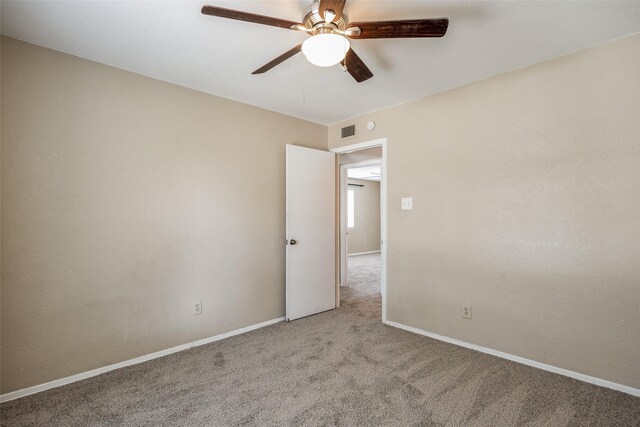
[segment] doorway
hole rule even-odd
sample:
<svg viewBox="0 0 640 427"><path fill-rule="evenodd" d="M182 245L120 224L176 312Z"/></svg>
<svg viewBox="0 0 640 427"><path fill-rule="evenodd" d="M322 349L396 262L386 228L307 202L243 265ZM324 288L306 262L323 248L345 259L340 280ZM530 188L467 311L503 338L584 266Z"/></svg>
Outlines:
<svg viewBox="0 0 640 427"><path fill-rule="evenodd" d="M365 297L378 290L381 297L381 312L382 322L386 321L386 263L387 259L386 238L386 138L333 149L331 151L339 155L340 172L339 177L339 188L340 192L339 203L339 254L337 266L339 273L338 302L341 293L350 298L361 296ZM370 213L372 206L378 210L377 215ZM367 208L369 212L361 212Z"/></svg>

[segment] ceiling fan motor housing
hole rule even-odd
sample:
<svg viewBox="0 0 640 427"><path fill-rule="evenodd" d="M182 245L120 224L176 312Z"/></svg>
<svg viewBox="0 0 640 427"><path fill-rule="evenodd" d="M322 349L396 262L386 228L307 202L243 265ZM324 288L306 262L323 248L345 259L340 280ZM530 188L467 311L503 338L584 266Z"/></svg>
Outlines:
<svg viewBox="0 0 640 427"><path fill-rule="evenodd" d="M323 33L330 32L334 29L344 31L348 23L348 17L346 11L342 10L342 16L330 23L326 23L323 16L322 17L319 10L320 2L316 1L307 7L304 17L302 21L305 27L316 30L319 33Z"/></svg>

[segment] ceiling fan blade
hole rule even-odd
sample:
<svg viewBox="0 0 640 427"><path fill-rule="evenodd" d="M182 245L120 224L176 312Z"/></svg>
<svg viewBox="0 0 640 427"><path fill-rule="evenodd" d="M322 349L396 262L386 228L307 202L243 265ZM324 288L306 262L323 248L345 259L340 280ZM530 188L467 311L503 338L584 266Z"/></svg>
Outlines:
<svg viewBox="0 0 640 427"><path fill-rule="evenodd" d="M320 16L324 18L324 14L325 10L332 10L335 15L334 21L338 21L342 17L342 13L345 6L346 0L320 0L319 8L318 8Z"/></svg>
<svg viewBox="0 0 640 427"><path fill-rule="evenodd" d="M300 52L302 44L300 44L281 55L269 62L263 66L252 72L252 75L265 73L274 67Z"/></svg>
<svg viewBox="0 0 640 427"><path fill-rule="evenodd" d="M364 63L360 57L352 50L354 49L349 49L344 59L341 63L358 83L365 81L374 76L370 70Z"/></svg>
<svg viewBox="0 0 640 427"><path fill-rule="evenodd" d="M448 18L438 18L434 19L399 20L395 21L359 22L355 22L349 23L349 28L358 27L360 30L360 34L353 34L347 36L353 39L403 38L434 37L440 37L444 36L447 30L449 22Z"/></svg>
<svg viewBox="0 0 640 427"><path fill-rule="evenodd" d="M206 15L214 16L231 19L260 24L288 29L292 29L291 27L300 24L297 22L255 14L229 9L212 6L203 6L201 12Z"/></svg>

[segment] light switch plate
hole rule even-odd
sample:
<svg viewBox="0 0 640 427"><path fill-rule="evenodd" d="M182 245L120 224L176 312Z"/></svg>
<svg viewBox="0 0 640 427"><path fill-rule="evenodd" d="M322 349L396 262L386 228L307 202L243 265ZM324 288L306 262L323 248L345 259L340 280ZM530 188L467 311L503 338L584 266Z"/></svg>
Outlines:
<svg viewBox="0 0 640 427"><path fill-rule="evenodd" d="M411 210L412 208L412 198L410 197L405 197L401 199L401 209L404 210Z"/></svg>

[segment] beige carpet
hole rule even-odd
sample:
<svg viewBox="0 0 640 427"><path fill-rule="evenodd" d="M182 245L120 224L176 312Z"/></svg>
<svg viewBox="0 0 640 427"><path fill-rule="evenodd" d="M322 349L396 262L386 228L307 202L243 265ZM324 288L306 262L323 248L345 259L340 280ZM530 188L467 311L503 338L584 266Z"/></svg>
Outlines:
<svg viewBox="0 0 640 427"><path fill-rule="evenodd" d="M288 323L281 323L246 334L106 374L1 405L2 426L43 425L59 426L162 425L347 425L393 425L562 426L566 425L621 426L640 425L640 399L389 327L380 323L379 255L351 257L352 287L343 292L343 305L340 309Z"/></svg>

